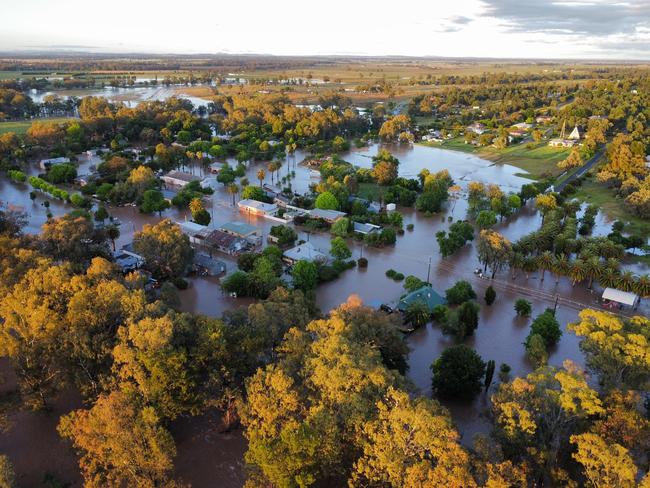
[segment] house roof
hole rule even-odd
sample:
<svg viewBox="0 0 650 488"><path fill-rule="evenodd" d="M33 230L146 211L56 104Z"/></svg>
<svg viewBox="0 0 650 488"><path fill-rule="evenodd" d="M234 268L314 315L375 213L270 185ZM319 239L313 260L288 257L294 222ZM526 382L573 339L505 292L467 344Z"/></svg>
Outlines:
<svg viewBox="0 0 650 488"><path fill-rule="evenodd" d="M284 252L284 256L288 259L292 261L306 260L309 261L327 261L327 255L319 251L309 242L305 242L288 250Z"/></svg>
<svg viewBox="0 0 650 488"><path fill-rule="evenodd" d="M229 233L243 236L247 236L256 233L257 229L253 226L243 222L235 221L225 223L219 227L219 230Z"/></svg>
<svg viewBox="0 0 650 488"><path fill-rule="evenodd" d="M41 166L42 165L47 164L53 165L58 164L67 163L71 162L70 158L66 157L58 157L56 158L44 159L40 161Z"/></svg>
<svg viewBox="0 0 650 488"><path fill-rule="evenodd" d="M327 220L336 220L345 216L347 213L335 210L319 209L314 209L309 211L310 216Z"/></svg>
<svg viewBox="0 0 650 488"><path fill-rule="evenodd" d="M199 176L184 172L176 171L175 170L167 173L163 178L169 178L184 181L189 183L189 182L201 180Z"/></svg>
<svg viewBox="0 0 650 488"><path fill-rule="evenodd" d="M423 301L428 306L430 313L436 305L441 305L446 303L445 299L429 286L423 286L423 287L408 294L399 300L398 309L404 311L412 303L419 301Z"/></svg>
<svg viewBox="0 0 650 488"><path fill-rule="evenodd" d="M206 244L226 249L237 250L243 249L247 244L245 240L239 237L227 233L220 230L214 230L205 237Z"/></svg>
<svg viewBox="0 0 650 488"><path fill-rule="evenodd" d="M356 232L364 234L373 233L371 232L379 231L382 227L369 223L353 222L353 228L354 232Z"/></svg>
<svg viewBox="0 0 650 488"><path fill-rule="evenodd" d="M608 300L614 301L621 304L633 306L636 302L638 298L636 294L619 290L612 288L606 288L603 293L602 298Z"/></svg>
<svg viewBox="0 0 650 488"><path fill-rule="evenodd" d="M208 234L210 230L207 226L205 226L189 221L185 221L177 223L183 233L194 236L197 235L204 236Z"/></svg>
<svg viewBox="0 0 650 488"><path fill-rule="evenodd" d="M264 212L273 212L277 210L277 204L271 204L251 199L245 199L238 202L239 208L253 208L257 210L260 210Z"/></svg>

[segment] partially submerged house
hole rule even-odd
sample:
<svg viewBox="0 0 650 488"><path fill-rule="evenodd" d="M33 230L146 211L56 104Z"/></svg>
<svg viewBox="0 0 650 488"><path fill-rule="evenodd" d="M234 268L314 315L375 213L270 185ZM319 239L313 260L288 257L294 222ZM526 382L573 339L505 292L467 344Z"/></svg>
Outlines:
<svg viewBox="0 0 650 488"><path fill-rule="evenodd" d="M211 251L218 251L230 255L237 255L250 249L251 245L249 242L242 238L227 233L220 230L214 230L205 235L204 244L205 248Z"/></svg>
<svg viewBox="0 0 650 488"><path fill-rule="evenodd" d="M232 221L224 224L219 227L219 230L228 234L244 239L255 246L261 245L262 240L262 233L255 227L246 223L238 221Z"/></svg>
<svg viewBox="0 0 650 488"><path fill-rule="evenodd" d="M113 258L116 265L120 268L121 272L125 274L136 270L142 267L145 263L145 259L140 255L129 250L123 248L118 250L113 253Z"/></svg>
<svg viewBox="0 0 650 488"><path fill-rule="evenodd" d="M161 177L166 186L182 188L191 182L195 181L199 181L202 179L198 176L190 173L178 171L174 170L169 172Z"/></svg>
<svg viewBox="0 0 650 488"><path fill-rule="evenodd" d="M194 270L200 274L211 276L219 276L226 273L226 264L222 261L214 258L204 253L197 253L194 254L193 263Z"/></svg>
<svg viewBox="0 0 650 488"><path fill-rule="evenodd" d="M272 204L250 199L245 199L238 202L238 207L240 211L260 216L273 216L278 210L278 206L274 203Z"/></svg>
<svg viewBox="0 0 650 488"><path fill-rule="evenodd" d="M335 210L319 209L314 209L309 211L309 216L312 218L317 218L325 221L329 223L333 223L347 215L345 212Z"/></svg>
<svg viewBox="0 0 650 488"><path fill-rule="evenodd" d="M285 251L283 254L283 258L290 266L301 260L312 262L326 263L329 260L327 255L319 251L310 242L306 242Z"/></svg>
<svg viewBox="0 0 650 488"><path fill-rule="evenodd" d="M411 303L422 302L426 304L431 314L435 306L446 304L446 300L431 287L427 285L419 289L409 293L400 299L397 307L401 312L405 312Z"/></svg>
<svg viewBox="0 0 650 488"><path fill-rule="evenodd" d="M369 223L363 223L354 221L353 224L353 232L358 234L365 235L381 232L381 227L377 225Z"/></svg>
<svg viewBox="0 0 650 488"><path fill-rule="evenodd" d="M194 222L188 221L184 221L182 222L177 222L181 231L188 236L190 243L194 245L203 246L205 245L205 239L212 230L206 226L201 225Z"/></svg>

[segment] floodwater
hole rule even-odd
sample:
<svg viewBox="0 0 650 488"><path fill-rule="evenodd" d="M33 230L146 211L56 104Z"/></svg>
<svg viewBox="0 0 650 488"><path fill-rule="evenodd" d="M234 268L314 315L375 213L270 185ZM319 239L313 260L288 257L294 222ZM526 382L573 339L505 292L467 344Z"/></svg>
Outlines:
<svg viewBox="0 0 650 488"><path fill-rule="evenodd" d="M467 205L464 199L449 202L448 207L441 215L427 217L410 209L403 209L404 225L413 224L415 228L398 237L396 246L381 249L369 248L352 239L348 240L354 259L364 255L369 261L368 268L347 270L338 280L321 285L317 291L317 304L324 313L344 302L350 294L357 294L366 302L394 303L404 291L401 283L397 283L384 276L388 269L430 280L440 294L460 278L472 282L482 305L478 330L466 342L486 360L493 359L497 364L508 363L512 369L511 375L524 375L532 370L526 358L523 343L529 331L530 319L516 318L513 306L515 299L524 297L533 303L533 317L552 305L556 296L588 305L595 304L597 293L591 294L584 285L573 286L563 277L558 284L549 272L542 282L540 273L520 274L513 280L508 269L497 275L494 285L497 292L496 302L490 307L484 305L482 298L489 281L476 278L473 272L479 265L475 247L469 244L452 257L441 259L434 233L449 228L448 215L455 220L466 218ZM240 430L228 435L217 434L211 418L185 419L172 428L178 443L177 474L195 486L207 486L217 479L223 486L240 486L243 482L242 455L246 445ZM404 145L387 147L401 161L400 175L414 177L423 167L435 171L446 168L462 187L472 180L499 184L507 191L517 191L527 180L515 174L522 172L514 167L495 164L470 155L434 148ZM443 335L437 325L429 324L407 336L410 349L408 377L420 394L431 395L430 365L444 349L454 343L453 338ZM225 310L248 306L253 300L229 298L221 292L218 278L190 278L190 288L179 292L183 310L219 317ZM471 403L446 402L466 445L470 443L475 433L488 431L489 393L480 395ZM265 239L274 221L238 212L224 188L218 185L216 193L205 203L213 218L211 228L232 220L244 221L259 228ZM29 212L28 232L37 232L46 218L42 194L33 204L29 199L29 185L15 184L3 178L0 182L0 198ZM538 228L542 219L530 204L514 216L497 225L496 229L512 241ZM133 207L109 208L109 212L122 222L118 246L130 242L133 234L145 224L160 221L157 215L142 215ZM307 155L298 152L286 159L279 172L281 176L296 172L290 184L299 192L307 191L310 184L319 181L311 177L309 168L299 164ZM551 352L549 362L558 366L567 358L581 365L585 362L575 335L565 330L559 345ZM52 436L48 443L55 442L54 422L42 427L44 432L38 436L39 418L28 417L20 428L23 438ZM365 148L352 150L340 156L358 166L368 167L380 146L375 144ZM15 449L1 436L0 450L8 451L21 474L28 470L28 451ZM299 239L309 240L324 253L329 251L330 234L321 233L308 234L297 228ZM560 301L557 310L558 321L563 325L576 319L580 307ZM608 234L612 223L600 216L596 220L594 235ZM254 163L248 166L246 175L253 184L257 183L257 170L266 167L266 163ZM71 206L51 200L51 210L54 215L61 215L71 210ZM162 215L178 221L189 218L189 212L170 209ZM47 465L65 466L65 462L54 461L48 449L37 462ZM98 162L96 158L80 157L80 167L86 169ZM220 256L230 272L236 268L236 261L226 256ZM634 265L629 268L637 272L646 272L642 266ZM648 306L644 303L637 313L648 314ZM192 171L203 176L204 169L197 166ZM35 163L29 174L39 173ZM271 178L267 171L265 184L271 184ZM499 380L496 373L493 388Z"/></svg>

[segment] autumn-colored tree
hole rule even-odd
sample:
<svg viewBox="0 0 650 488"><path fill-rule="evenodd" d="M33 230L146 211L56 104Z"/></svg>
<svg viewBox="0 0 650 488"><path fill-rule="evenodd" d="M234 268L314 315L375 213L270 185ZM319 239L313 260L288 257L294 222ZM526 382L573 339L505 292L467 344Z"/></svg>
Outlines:
<svg viewBox="0 0 650 488"><path fill-rule="evenodd" d="M127 180L128 183L132 185L136 188L138 194L142 194L145 190L151 188L155 184L156 178L154 173L152 169L146 166L141 165L136 168L132 169Z"/></svg>
<svg viewBox="0 0 650 488"><path fill-rule="evenodd" d="M71 213L62 217L49 220L42 225L41 241L44 251L54 258L80 264L87 263L95 256L110 256L109 248L106 242L106 236L104 232L95 229L89 216L76 216Z"/></svg>
<svg viewBox="0 0 650 488"><path fill-rule="evenodd" d="M145 225L142 231L134 234L134 250L145 258L146 266L155 276L163 278L172 278L182 276L190 262L194 252L190 246L188 237L182 233L179 227L168 218L155 225Z"/></svg>
<svg viewBox="0 0 650 488"><path fill-rule="evenodd" d="M564 170L580 166L583 164L582 156L581 156L579 148L576 145L572 150L567 158L557 163L557 167Z"/></svg>
<svg viewBox="0 0 650 488"><path fill-rule="evenodd" d="M366 423L363 428L362 454L355 464L351 482L353 486L385 485L412 488L427 486L472 487L477 486L470 472L470 459L468 453L459 445L459 436L452 423L448 413L436 402L422 397L412 401L408 394L391 388L377 406L378 412L376 419Z"/></svg>
<svg viewBox="0 0 650 488"><path fill-rule="evenodd" d="M636 477L638 469L634 464L627 450L619 444L609 444L601 437L592 433L585 433L571 436L571 443L575 445L577 450L572 456L583 468L583 472L590 485L596 488L605 487L632 488L636 486Z"/></svg>
<svg viewBox="0 0 650 488"><path fill-rule="evenodd" d="M513 254L512 246L509 240L499 233L489 229L482 229L477 242L477 249L479 260L484 266L484 271L487 271L488 267L492 270L492 279L495 275L503 266L509 263Z"/></svg>
<svg viewBox="0 0 650 488"><path fill-rule="evenodd" d="M624 387L646 389L650 380L650 319L640 316L624 320L612 314L595 310L585 309L579 313L580 321L569 324L568 328L582 338L580 346L587 356L587 363L590 368L599 373L599 378L606 388Z"/></svg>
<svg viewBox="0 0 650 488"><path fill-rule="evenodd" d="M58 429L62 437L70 440L80 455L79 465L87 487L120 486L134 486L152 488L163 485L169 481L169 475L173 466L175 447L172 437L160 424L158 416L153 408L147 405L133 392L119 390L106 395L100 396L90 410L77 410L61 418Z"/></svg>

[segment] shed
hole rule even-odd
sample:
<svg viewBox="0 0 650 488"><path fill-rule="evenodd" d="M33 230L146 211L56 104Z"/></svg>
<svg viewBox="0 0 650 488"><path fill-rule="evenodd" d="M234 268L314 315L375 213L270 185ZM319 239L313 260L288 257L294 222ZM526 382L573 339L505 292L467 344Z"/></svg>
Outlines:
<svg viewBox="0 0 650 488"><path fill-rule="evenodd" d="M364 235L370 234L381 231L381 227L370 223L363 223L354 221L353 224L353 232Z"/></svg>
<svg viewBox="0 0 650 488"><path fill-rule="evenodd" d="M401 298L397 308L403 312L407 309L409 305L418 301L422 301L428 306L429 312L433 312L434 307L438 305L443 305L447 302L445 299L429 286L423 286L423 287L408 294Z"/></svg>
<svg viewBox="0 0 650 488"><path fill-rule="evenodd" d="M637 302L639 298L636 294L619 290L612 288L607 288L603 291L602 299L607 301L614 302L624 305L634 306Z"/></svg>

